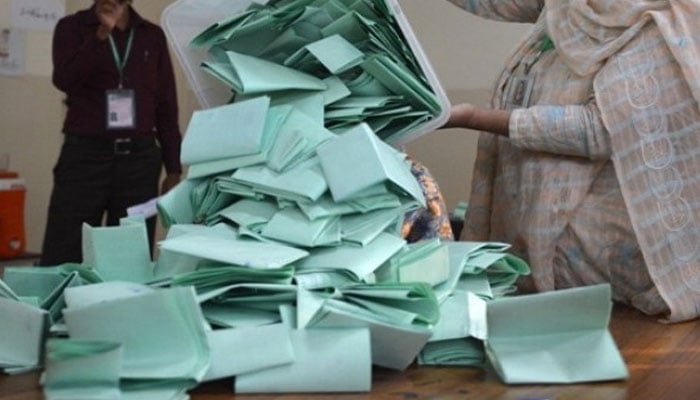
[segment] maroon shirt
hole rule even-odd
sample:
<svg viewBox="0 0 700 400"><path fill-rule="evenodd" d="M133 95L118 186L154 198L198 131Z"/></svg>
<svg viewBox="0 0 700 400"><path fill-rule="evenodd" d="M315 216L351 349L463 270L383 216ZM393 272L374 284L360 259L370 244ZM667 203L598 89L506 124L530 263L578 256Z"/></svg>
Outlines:
<svg viewBox="0 0 700 400"><path fill-rule="evenodd" d="M67 113L62 130L67 135L109 135L113 137L141 137L155 135L162 150L164 164L167 172L181 172L180 156L181 134L179 129L176 90L173 70L164 33L160 27L144 19L130 8L130 26L124 31L115 28L112 33L121 58L123 59L129 35L130 27L134 29L133 43L124 71L123 88L134 89L136 100L136 129L114 131L106 129L106 91L118 88L119 74L108 40L101 41L95 36L100 23L93 7L62 18L57 24L53 39L53 84L66 94Z"/></svg>

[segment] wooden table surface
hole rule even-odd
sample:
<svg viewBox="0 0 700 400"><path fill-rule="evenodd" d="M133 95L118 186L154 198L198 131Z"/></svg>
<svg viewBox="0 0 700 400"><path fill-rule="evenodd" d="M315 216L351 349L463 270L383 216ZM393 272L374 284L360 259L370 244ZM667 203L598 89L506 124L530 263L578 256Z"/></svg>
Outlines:
<svg viewBox="0 0 700 400"><path fill-rule="evenodd" d="M625 381L570 385L531 385L509 386L501 383L492 372L473 368L445 368L413 366L402 372L382 369L374 369L372 391L368 393L352 394L301 394L233 395L232 378L203 384L190 393L192 400L222 400L226 399L251 400L335 399L342 400L369 399L508 399L515 400L574 399L578 400L595 399L660 399L689 400L700 399L700 323L696 321L670 325L662 324L631 309L615 306L610 328L630 371L630 378ZM0 400L37 400L44 399L38 382L38 372L15 376L0 375Z"/></svg>

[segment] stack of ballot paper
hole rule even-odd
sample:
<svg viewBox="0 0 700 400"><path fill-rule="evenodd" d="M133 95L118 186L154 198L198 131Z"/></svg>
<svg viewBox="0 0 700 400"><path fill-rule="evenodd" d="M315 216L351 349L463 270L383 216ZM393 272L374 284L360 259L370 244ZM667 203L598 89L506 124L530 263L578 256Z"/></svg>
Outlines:
<svg viewBox="0 0 700 400"><path fill-rule="evenodd" d="M163 25L197 97L204 108L212 108L252 96L269 95L275 104L297 102L322 102L325 111L318 116L331 131L338 132L362 122L367 123L379 137L396 146L402 145L441 126L448 119L449 101L410 26L396 0L364 0L356 1L334 0L273 0L262 3L245 0L214 1L194 0L180 0L168 7L163 14Z"/></svg>
<svg viewBox="0 0 700 400"><path fill-rule="evenodd" d="M425 241L403 246L378 267L387 273L380 283L375 278L359 279L351 269L315 267L306 269L298 267L300 259L263 255L254 266L227 260L215 250L240 241L231 227L202 225L179 232L178 238L198 231L201 237L215 239L212 244L197 242L212 251L196 252L173 246L167 259L176 264L180 255L191 268L165 269L160 274L148 265L142 267L154 275L144 284L135 279L103 279L98 266L67 264L55 267L7 267L0 283L0 316L9 329L0 330L0 366L10 373L45 367L44 391L47 399L74 398L128 398L183 399L196 383L235 376L233 391L241 393L286 392L341 392L370 390L372 365L402 370L417 359L419 365L492 367L505 383L558 383L618 379L627 377L627 370L607 328L611 305L610 286L602 285L524 296L506 296L506 291L497 292L487 275L490 269L507 270L498 262L514 257L504 252L509 247L501 243ZM61 298L60 313L50 320L51 298ZM124 221L107 236L127 231L135 222ZM398 280L404 267L416 281ZM94 250L109 256L109 248ZM507 265L524 266L512 260Z"/></svg>

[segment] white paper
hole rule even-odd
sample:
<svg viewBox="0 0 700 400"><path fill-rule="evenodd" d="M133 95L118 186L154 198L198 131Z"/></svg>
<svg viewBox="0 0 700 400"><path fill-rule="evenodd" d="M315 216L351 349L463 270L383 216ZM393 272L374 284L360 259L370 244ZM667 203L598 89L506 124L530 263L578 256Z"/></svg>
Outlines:
<svg viewBox="0 0 700 400"><path fill-rule="evenodd" d="M26 36L24 32L15 28L0 27L0 75L11 75L15 76L24 74L26 61L25 56Z"/></svg>
<svg viewBox="0 0 700 400"><path fill-rule="evenodd" d="M63 0L12 0L11 13L13 27L31 30L52 31L59 19L65 15L65 5Z"/></svg>

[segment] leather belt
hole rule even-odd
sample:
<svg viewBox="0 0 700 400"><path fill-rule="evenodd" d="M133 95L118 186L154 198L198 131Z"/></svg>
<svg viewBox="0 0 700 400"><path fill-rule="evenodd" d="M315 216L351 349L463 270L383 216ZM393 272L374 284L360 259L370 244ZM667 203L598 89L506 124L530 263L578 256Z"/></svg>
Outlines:
<svg viewBox="0 0 700 400"><path fill-rule="evenodd" d="M155 138L151 136L139 137L110 137L91 135L75 135L65 134L65 143L75 145L88 147L92 150L99 151L116 155L126 155L150 149L155 145Z"/></svg>

